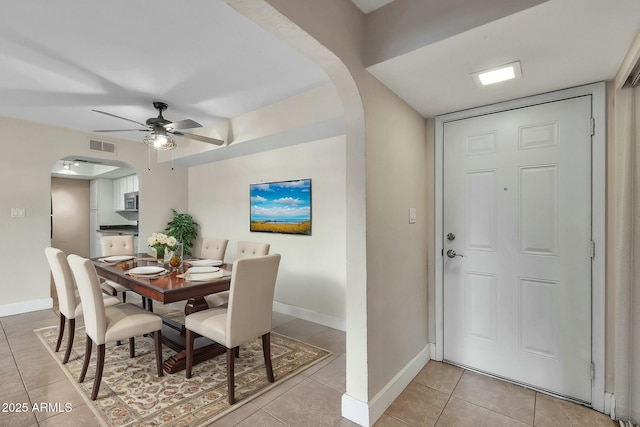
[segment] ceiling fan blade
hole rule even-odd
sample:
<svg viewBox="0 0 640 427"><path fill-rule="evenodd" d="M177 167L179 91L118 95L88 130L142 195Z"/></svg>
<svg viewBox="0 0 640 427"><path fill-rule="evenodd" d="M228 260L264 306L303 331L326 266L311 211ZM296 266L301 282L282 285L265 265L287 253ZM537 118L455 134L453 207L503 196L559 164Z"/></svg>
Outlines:
<svg viewBox="0 0 640 427"><path fill-rule="evenodd" d="M98 110L92 110L92 111L103 114L113 117L128 121L134 123L135 123L144 127L149 127L144 123L143 123L133 120L119 116L106 112Z"/></svg>
<svg viewBox="0 0 640 427"><path fill-rule="evenodd" d="M186 119L180 121L174 122L164 125L165 128L173 130L188 129L197 128L202 127L202 125L195 121L190 119Z"/></svg>
<svg viewBox="0 0 640 427"><path fill-rule="evenodd" d="M217 139L189 133L181 132L169 132L176 135L204 142L220 146L224 144L224 141L222 140Z"/></svg>
<svg viewBox="0 0 640 427"><path fill-rule="evenodd" d="M111 129L107 130L93 130L93 132L122 132L137 131L148 132L151 130L149 129Z"/></svg>

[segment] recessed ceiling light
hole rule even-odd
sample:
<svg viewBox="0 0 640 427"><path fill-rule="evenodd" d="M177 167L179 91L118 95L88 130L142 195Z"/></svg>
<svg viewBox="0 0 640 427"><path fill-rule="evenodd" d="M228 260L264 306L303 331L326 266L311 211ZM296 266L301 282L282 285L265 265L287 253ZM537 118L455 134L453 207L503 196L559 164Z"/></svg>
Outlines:
<svg viewBox="0 0 640 427"><path fill-rule="evenodd" d="M522 77L522 73L520 61L515 62L490 69L473 73L472 76L478 87L481 87L497 83L504 81Z"/></svg>

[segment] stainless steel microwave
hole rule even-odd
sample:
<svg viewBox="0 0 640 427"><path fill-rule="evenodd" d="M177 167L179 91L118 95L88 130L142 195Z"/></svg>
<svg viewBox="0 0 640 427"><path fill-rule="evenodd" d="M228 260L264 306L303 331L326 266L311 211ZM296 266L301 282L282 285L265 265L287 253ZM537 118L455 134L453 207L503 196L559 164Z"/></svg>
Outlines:
<svg viewBox="0 0 640 427"><path fill-rule="evenodd" d="M129 193L125 193L124 196L124 209L127 210L138 210L139 208L139 199L138 192L131 192Z"/></svg>

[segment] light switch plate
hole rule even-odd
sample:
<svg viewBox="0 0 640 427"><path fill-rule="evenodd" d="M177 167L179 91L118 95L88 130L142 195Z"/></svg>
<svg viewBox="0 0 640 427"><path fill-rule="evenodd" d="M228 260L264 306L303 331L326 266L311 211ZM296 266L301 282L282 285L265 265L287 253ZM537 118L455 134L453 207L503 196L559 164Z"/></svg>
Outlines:
<svg viewBox="0 0 640 427"><path fill-rule="evenodd" d="M409 208L409 222L410 224L414 224L416 221L416 209L414 208Z"/></svg>
<svg viewBox="0 0 640 427"><path fill-rule="evenodd" d="M23 218L26 216L26 212L25 208L11 208L11 217L14 218Z"/></svg>

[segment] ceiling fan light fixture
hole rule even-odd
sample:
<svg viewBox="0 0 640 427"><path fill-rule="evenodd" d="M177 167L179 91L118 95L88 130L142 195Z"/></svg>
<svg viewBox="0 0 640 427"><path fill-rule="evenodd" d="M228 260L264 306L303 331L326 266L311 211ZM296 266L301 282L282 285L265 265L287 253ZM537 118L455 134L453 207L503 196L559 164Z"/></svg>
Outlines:
<svg viewBox="0 0 640 427"><path fill-rule="evenodd" d="M490 69L472 73L472 76L478 87L482 87L501 82L522 77L522 71L520 61L517 61Z"/></svg>
<svg viewBox="0 0 640 427"><path fill-rule="evenodd" d="M156 150L162 151L166 151L171 150L177 147L175 140L168 134L159 134L154 132L147 135L143 140L144 143L150 147Z"/></svg>

